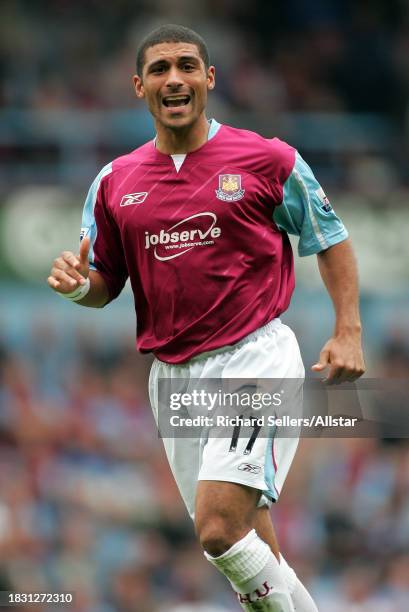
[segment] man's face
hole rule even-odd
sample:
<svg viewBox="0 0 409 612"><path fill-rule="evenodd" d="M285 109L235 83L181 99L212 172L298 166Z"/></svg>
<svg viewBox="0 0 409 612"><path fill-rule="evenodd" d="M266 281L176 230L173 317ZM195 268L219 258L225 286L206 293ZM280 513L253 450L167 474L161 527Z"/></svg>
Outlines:
<svg viewBox="0 0 409 612"><path fill-rule="evenodd" d="M146 99L147 106L156 121L168 128L179 129L193 125L204 111L207 101L207 91L214 88L214 67L206 68L196 45L188 43L162 43L145 49L145 63L143 69L142 76L134 76L134 84L137 97Z"/></svg>

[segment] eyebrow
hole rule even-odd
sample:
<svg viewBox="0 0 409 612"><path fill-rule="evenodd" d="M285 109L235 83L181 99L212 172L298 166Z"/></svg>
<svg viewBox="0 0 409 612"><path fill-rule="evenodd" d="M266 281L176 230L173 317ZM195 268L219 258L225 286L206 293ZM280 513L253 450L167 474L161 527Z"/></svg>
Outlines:
<svg viewBox="0 0 409 612"><path fill-rule="evenodd" d="M184 62L189 61L195 63L200 63L200 61L198 57L194 56L181 56L177 58L177 62ZM162 59L156 60L152 62L153 63L147 65L147 70L149 70L155 67L159 66L163 64L168 64L169 62L170 61L164 58Z"/></svg>

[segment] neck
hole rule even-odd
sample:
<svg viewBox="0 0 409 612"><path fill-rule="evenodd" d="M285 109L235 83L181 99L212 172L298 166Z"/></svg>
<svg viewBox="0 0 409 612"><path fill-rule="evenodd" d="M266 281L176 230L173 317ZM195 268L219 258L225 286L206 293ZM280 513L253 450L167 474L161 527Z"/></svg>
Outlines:
<svg viewBox="0 0 409 612"><path fill-rule="evenodd" d="M171 155L173 154L188 153L197 149L203 145L208 140L209 123L203 113L194 124L177 129L169 128L155 121L156 132L157 130L156 148L162 153Z"/></svg>

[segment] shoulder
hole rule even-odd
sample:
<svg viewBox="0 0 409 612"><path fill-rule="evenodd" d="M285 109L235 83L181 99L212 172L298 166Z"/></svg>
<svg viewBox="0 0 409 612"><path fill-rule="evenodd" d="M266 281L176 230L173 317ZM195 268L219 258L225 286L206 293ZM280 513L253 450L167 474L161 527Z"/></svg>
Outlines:
<svg viewBox="0 0 409 612"><path fill-rule="evenodd" d="M151 161L153 158L154 148L151 140L132 151L113 160L112 164L114 172L130 166L134 167L142 163Z"/></svg>
<svg viewBox="0 0 409 612"><path fill-rule="evenodd" d="M153 150L151 140L131 152L118 157L107 164L103 167L93 182L100 185L113 181L120 175L122 177L123 173L133 171L141 165L152 161Z"/></svg>
<svg viewBox="0 0 409 612"><path fill-rule="evenodd" d="M271 138L267 138L254 131L238 128L223 124L223 130L225 138L252 145L258 148L274 151L278 154L282 154L290 150L294 150L294 147L276 137Z"/></svg>
<svg viewBox="0 0 409 612"><path fill-rule="evenodd" d="M127 154L121 156L115 159L111 162L112 166L112 174L114 175L124 170L136 168L142 164L152 162L153 160L154 149L152 145L152 141L149 141Z"/></svg>
<svg viewBox="0 0 409 612"><path fill-rule="evenodd" d="M227 152L235 157L241 166L247 166L250 171L262 174L270 179L274 178L284 182L291 172L294 166L296 157L296 149L287 143L277 138L266 138L253 131L235 128L224 124L222 134L223 148L227 147Z"/></svg>
<svg viewBox="0 0 409 612"><path fill-rule="evenodd" d="M137 168L145 162L149 160L152 153L152 143L148 142L135 150L125 155L120 156L107 164L102 168L91 183L85 203L85 208L91 207L92 211L97 203L102 199L108 201L110 197L116 190L119 185L126 183L129 176L134 173Z"/></svg>

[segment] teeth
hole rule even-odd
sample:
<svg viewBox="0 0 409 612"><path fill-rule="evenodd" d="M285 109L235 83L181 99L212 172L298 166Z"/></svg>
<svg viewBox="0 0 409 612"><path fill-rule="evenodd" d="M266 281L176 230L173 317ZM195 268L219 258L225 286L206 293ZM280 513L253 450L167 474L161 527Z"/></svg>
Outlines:
<svg viewBox="0 0 409 612"><path fill-rule="evenodd" d="M167 97L163 99L163 103L167 106L179 106L187 104L189 102L190 98L189 96L177 96L173 97Z"/></svg>

